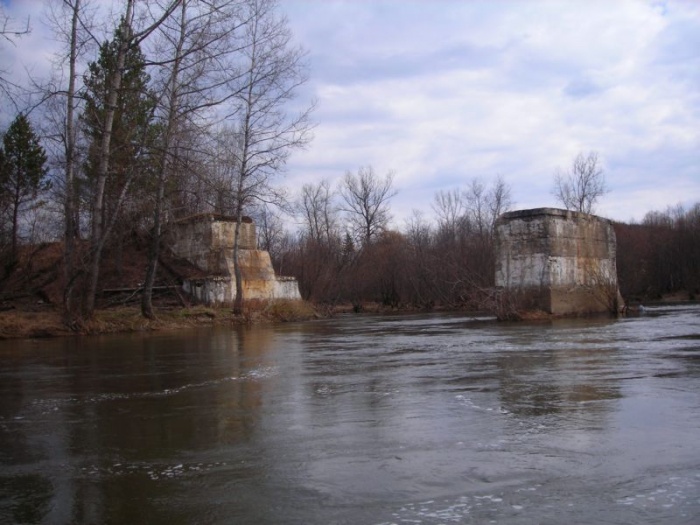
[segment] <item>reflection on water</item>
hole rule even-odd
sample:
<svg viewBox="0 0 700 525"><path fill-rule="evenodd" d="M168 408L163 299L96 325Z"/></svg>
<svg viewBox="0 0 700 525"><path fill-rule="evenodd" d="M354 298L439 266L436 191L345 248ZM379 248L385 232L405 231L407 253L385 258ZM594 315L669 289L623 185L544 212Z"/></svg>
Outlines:
<svg viewBox="0 0 700 525"><path fill-rule="evenodd" d="M451 315L376 317L353 316L327 321L271 327L199 330L168 334L3 342L0 351L0 523L472 523L697 523L700 515L700 456L696 444L700 429L700 306L651 308L642 316L615 321L604 319L511 324Z"/></svg>
<svg viewBox="0 0 700 525"><path fill-rule="evenodd" d="M171 461L185 452L210 451L212 447L251 439L260 408L263 379L274 374L274 364L265 361L272 332L261 330L223 331L211 330L166 336L130 336L13 343L1 356L8 365L2 371L3 400L0 413L3 474L2 509L13 522L42 522L28 514L28 509L42 517L37 502L55 499L45 521L53 523L102 523L107 518L114 523L140 522L140 517L155 512L151 481L174 478L188 471L206 467Z"/></svg>

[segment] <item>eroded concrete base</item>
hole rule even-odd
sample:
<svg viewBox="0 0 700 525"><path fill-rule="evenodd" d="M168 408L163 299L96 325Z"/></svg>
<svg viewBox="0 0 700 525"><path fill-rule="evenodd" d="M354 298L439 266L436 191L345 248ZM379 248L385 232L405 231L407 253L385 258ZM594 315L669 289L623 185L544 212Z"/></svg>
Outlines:
<svg viewBox="0 0 700 525"><path fill-rule="evenodd" d="M236 293L233 253L235 229L235 219L207 214L180 221L172 226L173 236L171 247L174 254L188 260L204 273L204 275L183 280L183 290L205 304L233 303ZM241 226L241 247L239 251L239 261L242 277L243 296L245 300L252 299L272 300L277 299L301 299L297 281L293 277L276 276L268 251L257 249L254 223L248 219Z"/></svg>
<svg viewBox="0 0 700 525"><path fill-rule="evenodd" d="M617 282L615 233L611 221L596 216L551 208L539 208L506 213L499 218L496 225L496 285L507 298L508 308L519 310L538 310L555 315L579 315L614 311L621 306Z"/></svg>

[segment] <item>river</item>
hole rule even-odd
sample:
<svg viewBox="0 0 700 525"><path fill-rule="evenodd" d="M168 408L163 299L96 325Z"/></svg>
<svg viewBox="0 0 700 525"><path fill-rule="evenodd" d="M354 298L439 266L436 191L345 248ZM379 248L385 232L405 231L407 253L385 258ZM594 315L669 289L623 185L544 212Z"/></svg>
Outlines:
<svg viewBox="0 0 700 525"><path fill-rule="evenodd" d="M700 304L649 308L642 315L619 319L576 319L534 323L503 323L461 315L350 316L320 321L235 329L215 328L163 333L0 342L0 522L63 524L491 524L700 524Z"/></svg>

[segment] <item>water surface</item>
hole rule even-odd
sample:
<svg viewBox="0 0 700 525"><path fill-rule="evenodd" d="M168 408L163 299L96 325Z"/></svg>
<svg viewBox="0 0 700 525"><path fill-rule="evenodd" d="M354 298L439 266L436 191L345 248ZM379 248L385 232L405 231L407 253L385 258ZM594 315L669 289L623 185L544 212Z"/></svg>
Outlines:
<svg viewBox="0 0 700 525"><path fill-rule="evenodd" d="M423 315L386 317L352 316L311 323L235 329L205 329L165 334L0 342L0 523L296 524L430 524L451 523L548 524L571 523L610 524L700 524L700 305L652 308L640 317L511 324L460 315Z"/></svg>

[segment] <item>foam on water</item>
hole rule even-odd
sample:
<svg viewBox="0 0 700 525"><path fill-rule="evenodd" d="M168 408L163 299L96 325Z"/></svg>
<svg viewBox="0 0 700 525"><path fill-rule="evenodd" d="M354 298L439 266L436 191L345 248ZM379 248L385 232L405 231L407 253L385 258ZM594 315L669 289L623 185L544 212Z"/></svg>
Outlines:
<svg viewBox="0 0 700 525"><path fill-rule="evenodd" d="M618 508L621 516L630 516L630 507L637 512L642 523L673 523L675 519L681 519L683 523L692 523L693 517L700 516L700 473L688 477L670 476L662 486L613 499L600 498L598 493L590 495L564 491L558 496L552 499L552 487L543 492L541 483L492 493L475 494L403 504L391 513L391 520L377 523L377 525L396 525L410 523L428 525L444 523L537 523L547 522L547 515L554 523L568 516L567 522L576 522L584 508L588 516L605 516L613 520Z"/></svg>
<svg viewBox="0 0 700 525"><path fill-rule="evenodd" d="M229 463L224 461L205 463L201 462L192 464L180 463L173 464L153 462L123 462L119 461L106 466L93 464L85 466L79 468L79 474L90 479L94 479L109 478L127 476L146 476L153 481L179 478L184 476L202 474L214 470L228 467Z"/></svg>
<svg viewBox="0 0 700 525"><path fill-rule="evenodd" d="M661 487L640 492L617 499L616 503L620 505L636 507L641 509L656 508L661 507L665 509L670 509L676 507L694 507L697 513L700 509L700 472L693 477L682 478L677 476L673 476L669 477L665 484Z"/></svg>
<svg viewBox="0 0 700 525"><path fill-rule="evenodd" d="M193 390L216 387L230 382L259 381L271 378L279 374L278 367L267 366L253 369L239 376L231 376L194 383L190 383L175 387L152 391L123 393L112 392L102 393L84 397L74 397L39 399L33 399L29 406L40 415L47 415L58 411L65 406L73 404L89 404L106 402L110 401L158 398L173 396Z"/></svg>

